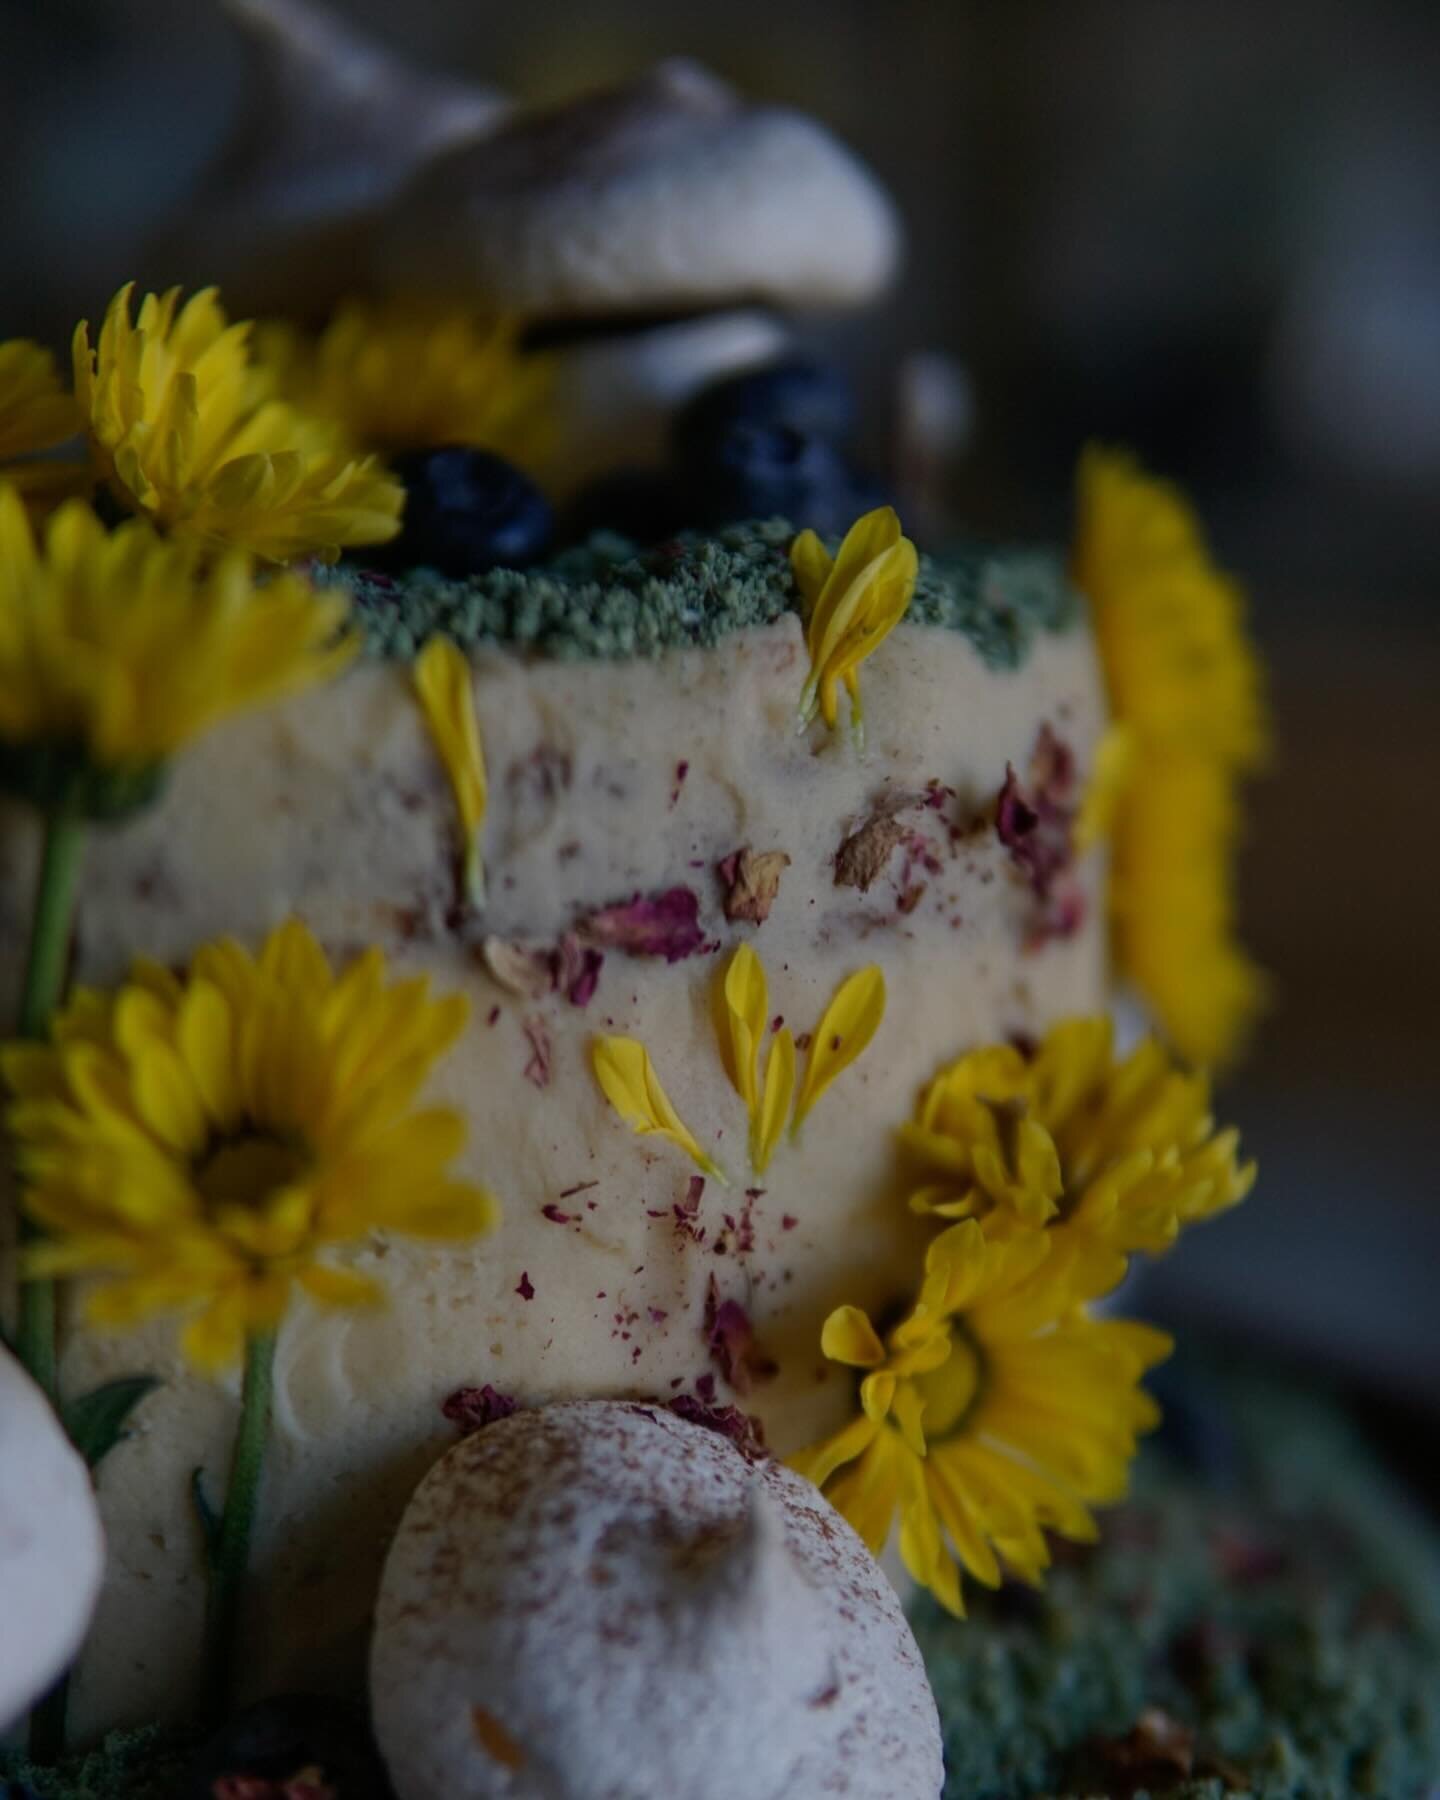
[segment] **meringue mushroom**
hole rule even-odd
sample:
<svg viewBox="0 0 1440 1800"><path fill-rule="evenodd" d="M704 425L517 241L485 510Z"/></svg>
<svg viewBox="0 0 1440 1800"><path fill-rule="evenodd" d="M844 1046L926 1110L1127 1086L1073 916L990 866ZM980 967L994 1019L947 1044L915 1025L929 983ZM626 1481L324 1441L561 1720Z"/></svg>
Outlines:
<svg viewBox="0 0 1440 1800"><path fill-rule="evenodd" d="M484 138L433 158L387 212L371 273L380 282L402 271L405 282L481 305L549 319L688 311L761 301L789 308L847 307L869 300L885 286L897 264L901 234L894 208L872 175L819 124L792 110L752 104L692 62L672 59L630 83L513 120Z"/></svg>
<svg viewBox="0 0 1440 1800"><path fill-rule="evenodd" d="M103 1539L89 1472L69 1442L45 1396L12 1356L0 1347L0 1733L13 1724L62 1672L76 1654L92 1613L102 1574Z"/></svg>
<svg viewBox="0 0 1440 1800"><path fill-rule="evenodd" d="M769 1800L833 1792L861 1800L936 1800L943 1779L938 1718L917 1648L896 1596L856 1535L809 1483L775 1463L751 1463L725 1438L657 1406L590 1400L516 1413L463 1440L428 1474L411 1503L389 1554L378 1603L371 1669L375 1730L400 1800L675 1800Z"/></svg>
<svg viewBox="0 0 1440 1800"><path fill-rule="evenodd" d="M247 38L255 60L246 107L233 140L187 205L182 223L150 248L155 281L220 284L231 312L273 311L293 316L327 308L356 287L356 260L379 212L417 168L445 150L492 130L508 110L508 101L488 87L418 72L308 0L224 0L224 9Z"/></svg>

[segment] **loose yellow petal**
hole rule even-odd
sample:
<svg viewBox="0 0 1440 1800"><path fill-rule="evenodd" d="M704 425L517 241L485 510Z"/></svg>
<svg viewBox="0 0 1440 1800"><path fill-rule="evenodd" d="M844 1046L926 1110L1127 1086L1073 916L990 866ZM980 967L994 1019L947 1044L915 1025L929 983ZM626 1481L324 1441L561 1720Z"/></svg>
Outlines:
<svg viewBox="0 0 1440 1800"><path fill-rule="evenodd" d="M838 688L843 683L851 699L851 725L858 744L863 748L863 724L857 668L879 645L907 611L919 568L914 545L902 536L898 516L886 506L865 515L850 528L832 565L814 532L802 532L791 547L792 571L808 606L806 637L812 667L800 698L799 729L806 729L818 710L832 730L838 719Z"/></svg>
<svg viewBox="0 0 1440 1800"><path fill-rule="evenodd" d="M741 944L727 964L722 983L723 1013L722 1056L729 1078L744 1102L753 1124L759 1108L759 1055L768 1017L768 989L761 959L749 944Z"/></svg>
<svg viewBox="0 0 1440 1800"><path fill-rule="evenodd" d="M632 1038L607 1036L596 1039L591 1056L596 1077L607 1099L622 1119L640 1136L660 1136L680 1147L703 1171L728 1186L724 1172L705 1152L677 1114L661 1084L643 1044Z"/></svg>
<svg viewBox="0 0 1440 1800"><path fill-rule="evenodd" d="M791 1106L795 1086L796 1062L794 1039L789 1028L783 1028L774 1037L767 1057L763 1093L752 1136L752 1164L756 1174L763 1174L769 1163L783 1131Z"/></svg>
<svg viewBox="0 0 1440 1800"><path fill-rule="evenodd" d="M878 965L869 965L848 977L836 993L814 1033L804 1080L796 1106L792 1134L797 1133L810 1110L829 1086L868 1046L883 1019L886 995L883 973Z"/></svg>
<svg viewBox="0 0 1440 1800"><path fill-rule="evenodd" d="M461 823L463 846L463 881L465 897L474 905L484 905L484 879L480 848L480 834L487 807L488 787L468 659L450 639L436 634L425 645L414 665L413 679L434 744L452 784Z"/></svg>

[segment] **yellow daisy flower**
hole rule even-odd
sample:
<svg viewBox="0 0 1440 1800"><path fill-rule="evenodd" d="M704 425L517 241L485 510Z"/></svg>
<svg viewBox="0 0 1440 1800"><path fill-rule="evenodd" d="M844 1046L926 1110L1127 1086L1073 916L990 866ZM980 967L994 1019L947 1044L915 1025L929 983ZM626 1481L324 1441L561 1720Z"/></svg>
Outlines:
<svg viewBox="0 0 1440 1800"><path fill-rule="evenodd" d="M1238 782L1262 763L1270 737L1258 660L1246 636L1242 594L1213 564L1194 513L1175 488L1148 476L1123 454L1092 447L1081 459L1072 574L1091 602L1115 726L1101 759L1103 792L1087 797L1080 837L1108 836L1111 844L1111 920L1117 966L1147 998L1168 1038L1191 1060L1213 1066L1229 1061L1239 1049L1263 998L1263 981L1234 940L1232 895Z"/></svg>
<svg viewBox="0 0 1440 1800"><path fill-rule="evenodd" d="M529 470L541 466L554 434L550 403L554 368L549 358L520 352L518 322L398 298L375 302L353 301L341 307L316 339L284 322L262 324L256 332L257 355L275 373L281 396L312 415L335 423L353 443L385 453L445 445L471 445L493 450Z"/></svg>
<svg viewBox="0 0 1440 1800"><path fill-rule="evenodd" d="M49 459L40 454L58 447L79 434L80 419L74 402L62 387L53 355L41 346L26 340L0 341L0 481L12 483L34 510L44 510L65 497L88 490L91 478L87 465Z"/></svg>
<svg viewBox="0 0 1440 1800"><path fill-rule="evenodd" d="M1153 1038L1116 1062L1110 1020L1099 1017L1065 1021L1052 1028L1030 1059L1011 1046L991 1046L962 1056L931 1081L900 1137L939 1176L911 1194L911 1209L949 1219L981 1218L990 1237L1041 1228L1059 1240L1093 1292L1105 1291L1121 1279L1129 1252L1162 1253L1184 1227L1237 1204L1253 1186L1256 1165L1237 1163L1238 1132L1214 1130L1208 1077L1179 1070Z"/></svg>
<svg viewBox="0 0 1440 1800"><path fill-rule="evenodd" d="M13 1095L7 1121L18 1148L27 1212L43 1233L26 1257L32 1276L101 1274L88 1303L91 1318L116 1327L171 1309L188 1313L181 1347L198 1368L218 1371L237 1360L248 1337L276 1328L297 1285L324 1305L372 1303L379 1291L365 1275L321 1260L326 1248L388 1230L435 1239L465 1238L488 1229L497 1213L491 1196L446 1174L465 1139L464 1116L451 1108L412 1109L417 1089L467 1021L464 997L431 998L424 979L387 984L385 959L372 948L337 975L306 926L292 920L272 933L256 958L228 939L200 948L183 977L143 960L114 993L80 989L55 1021L50 1043L13 1043L0 1054L0 1069Z"/></svg>
<svg viewBox="0 0 1440 1800"><path fill-rule="evenodd" d="M235 546L280 563L312 552L333 560L341 547L384 542L396 534L403 500L401 485L372 460L351 458L333 426L306 416L273 397L273 378L249 357L249 324L229 324L213 289L197 293L182 306L180 289L146 297L132 320L132 285L113 298L93 352L86 322L77 327L73 343L74 385L97 471L119 501L174 533L211 546Z"/></svg>
<svg viewBox="0 0 1440 1800"><path fill-rule="evenodd" d="M866 514L851 527L833 560L813 530L801 531L790 549L791 568L806 605L806 640L812 668L802 692L799 713L802 732L819 712L832 730L838 719L838 687L843 682L850 699L852 732L863 746L863 718L857 667L890 634L909 606L919 566L914 544L902 535L899 519L891 507L883 507Z"/></svg>
<svg viewBox="0 0 1440 1800"><path fill-rule="evenodd" d="M992 1242L973 1218L950 1227L931 1243L916 1304L883 1338L862 1310L842 1305L825 1320L821 1349L829 1360L861 1371L858 1414L841 1431L790 1459L791 1465L818 1485L878 1556L899 1513L901 1556L911 1576L962 1617L961 1570L993 1588L1005 1571L1036 1585L1048 1564L1047 1530L1083 1543L1097 1536L1089 1505L1121 1498L1139 1434L1158 1422L1158 1409L1139 1384L1143 1372L1170 1352L1167 1336L1135 1322L1090 1319L1083 1307L1093 1293L1073 1260L1059 1253L1051 1234L1031 1229Z"/></svg>
<svg viewBox="0 0 1440 1800"><path fill-rule="evenodd" d="M107 533L86 504L74 499L59 509L37 537L14 490L0 484L0 773L40 754L72 768L138 774L153 769L184 743L228 714L327 678L352 656L358 640L340 634L346 603L286 574L256 587L248 557L234 552L202 567L198 546L163 541L138 520Z"/></svg>

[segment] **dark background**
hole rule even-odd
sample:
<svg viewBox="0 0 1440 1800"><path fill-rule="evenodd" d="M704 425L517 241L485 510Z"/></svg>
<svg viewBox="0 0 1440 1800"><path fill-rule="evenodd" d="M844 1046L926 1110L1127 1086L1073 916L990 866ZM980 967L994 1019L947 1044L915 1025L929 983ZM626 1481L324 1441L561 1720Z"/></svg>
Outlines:
<svg viewBox="0 0 1440 1800"><path fill-rule="evenodd" d="M1088 435L1127 442L1194 491L1224 562L1244 575L1271 670L1282 745L1272 777L1256 792L1243 883L1249 940L1276 976L1277 1003L1250 1065L1221 1101L1262 1159L1262 1185L1241 1214L1193 1238L1150 1279L1146 1308L1181 1321L1193 1314L1321 1359L1409 1405L1440 1406L1440 1184L1435 1173L1440 967L1436 783L1440 783L1440 106L1440 6L1353 0L803 0L802 4L455 0L348 0L337 9L414 58L492 83L526 100L553 100L679 51L697 56L748 90L814 111L862 153L899 197L911 238L903 282L875 316L823 328L822 341L860 373L879 441L897 358L911 348L942 349L964 362L974 398L975 436L956 477L966 521L983 530L1064 536L1075 452ZM0 193L0 335L29 334L63 345L77 316L96 317L155 225L182 206L240 108L247 69L237 36L213 0L0 0L0 103L7 169Z"/></svg>

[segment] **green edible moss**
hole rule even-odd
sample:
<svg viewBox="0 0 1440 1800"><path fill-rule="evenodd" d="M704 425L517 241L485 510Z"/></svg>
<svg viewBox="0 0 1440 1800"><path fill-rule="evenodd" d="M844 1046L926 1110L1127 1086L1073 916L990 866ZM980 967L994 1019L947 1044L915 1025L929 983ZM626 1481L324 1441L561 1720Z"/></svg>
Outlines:
<svg viewBox="0 0 1440 1800"><path fill-rule="evenodd" d="M175 1800L196 1737L174 1734L152 1725L112 1732L94 1749L68 1757L58 1768L37 1768L19 1751L0 1748L0 1797L45 1800Z"/></svg>
<svg viewBox="0 0 1440 1800"><path fill-rule="evenodd" d="M714 646L736 630L773 623L802 604L786 556L794 530L782 520L730 526L710 535L687 534L643 552L621 538L600 535L530 571L500 570L457 581L422 567L391 576L348 564L317 572L317 580L349 590L365 629L368 654L381 659L409 659L432 632L443 631L464 646L504 646L559 660L652 658L668 650ZM960 631L991 669L1013 670L1022 665L1038 631L1066 631L1079 617L1080 603L1058 556L1044 551L975 546L932 557L923 555L907 621Z"/></svg>

